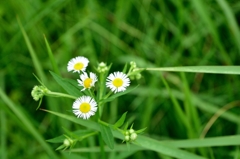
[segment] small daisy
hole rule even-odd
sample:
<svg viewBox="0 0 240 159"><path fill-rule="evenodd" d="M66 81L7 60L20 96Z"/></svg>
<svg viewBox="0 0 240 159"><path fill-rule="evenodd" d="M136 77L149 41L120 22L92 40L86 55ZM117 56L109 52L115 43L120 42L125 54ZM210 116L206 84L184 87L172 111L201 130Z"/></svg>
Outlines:
<svg viewBox="0 0 240 159"><path fill-rule="evenodd" d="M93 116L97 110L97 105L96 101L89 96L83 96L75 100L75 102L73 104L72 109L73 107L73 112L77 117L78 118L89 119L91 115L92 116Z"/></svg>
<svg viewBox="0 0 240 159"><path fill-rule="evenodd" d="M80 79L82 80L77 79L79 80L77 80L80 86L83 86L83 89L80 91L84 91L86 89L90 89L92 86L93 88L96 81L97 81L97 77L96 74L95 74L91 72L90 71L90 76L89 78L86 72L84 72L84 73L80 75Z"/></svg>
<svg viewBox="0 0 240 159"><path fill-rule="evenodd" d="M85 71L87 66L88 66L89 60L86 58L82 56L77 56L79 57L73 58L68 62L68 64L67 69L69 73L71 71L80 73L80 71L84 72Z"/></svg>
<svg viewBox="0 0 240 159"><path fill-rule="evenodd" d="M121 72L115 72L111 74L107 77L107 79L106 86L110 88L114 93L119 92L125 91L126 90L126 86L127 88L130 84L130 80L127 76L127 75Z"/></svg>

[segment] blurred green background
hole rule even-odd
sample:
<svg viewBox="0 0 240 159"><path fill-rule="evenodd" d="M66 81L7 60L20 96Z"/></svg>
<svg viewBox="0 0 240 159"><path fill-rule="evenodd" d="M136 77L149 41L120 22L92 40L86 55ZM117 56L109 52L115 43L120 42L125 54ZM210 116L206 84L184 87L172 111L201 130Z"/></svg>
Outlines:
<svg viewBox="0 0 240 159"><path fill-rule="evenodd" d="M86 56L90 61L90 69L94 69L99 62L113 63L111 71L121 70L126 62L135 61L139 67L159 67L182 66L215 65L238 65L240 57L240 33L239 29L240 17L240 0L172 0L168 1L156 0L107 0L103 1L91 0L1 0L0 5L0 86L3 91L0 99L1 141L0 159L10 158L21 159L33 158L38 159L51 158L56 155L60 158L99 158L98 153L62 153L53 151L60 145L43 143L42 141L64 134L63 127L73 131L83 128L64 120L36 109L38 104L31 98L31 91L34 85L39 85L32 73L40 77L49 89L55 91L64 91L56 84L48 70L53 70L44 40L44 34L49 42L62 77L75 79L79 77L75 74L68 73L66 67L69 60L77 56ZM187 130L179 120L176 114L168 93L157 72L144 72L142 80L132 81L132 85L141 84L138 88L130 94L123 96L109 104L104 111L103 120L113 124L121 116L123 112L128 111L128 122L133 122L136 129L148 127L145 134L151 137L162 140L167 139L179 139L198 138L206 124L217 110L230 103L233 108L228 110L228 114L222 115L213 125L206 136L222 136L239 134L240 128L239 107L239 97L240 77L235 75L196 74L192 73L185 74L186 80L178 73L163 73L179 103L183 108L186 103L184 96L186 93L184 88L189 88L190 92L191 105L197 108L196 120L192 122L192 130ZM48 98L44 98L41 107L63 113L71 114L72 100ZM214 147L205 154L210 158L238 158L238 147ZM40 76L35 66L18 24L17 16L21 22L28 36L39 61L44 74ZM170 158L161 154L149 151L140 151L126 154L120 158ZM75 147L84 147L99 146L98 141L93 137L80 143ZM116 158L118 153L108 153L108 158ZM202 153L198 150L192 150L198 154Z"/></svg>

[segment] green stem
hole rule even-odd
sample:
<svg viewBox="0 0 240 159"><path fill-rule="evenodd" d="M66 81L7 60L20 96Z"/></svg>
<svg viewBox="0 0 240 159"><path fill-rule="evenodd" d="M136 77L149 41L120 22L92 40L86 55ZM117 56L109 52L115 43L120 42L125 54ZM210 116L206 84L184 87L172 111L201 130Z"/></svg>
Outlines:
<svg viewBox="0 0 240 159"><path fill-rule="evenodd" d="M102 99L106 99L114 92L110 91L108 91L110 92Z"/></svg>
<svg viewBox="0 0 240 159"><path fill-rule="evenodd" d="M95 132L90 133L84 136L82 136L82 139L87 138L91 136L93 136L99 133L97 132L99 131L95 131Z"/></svg>
<svg viewBox="0 0 240 159"><path fill-rule="evenodd" d="M95 99L95 97L94 93L91 93L93 92L89 89L87 89L91 97Z"/></svg>
<svg viewBox="0 0 240 159"><path fill-rule="evenodd" d="M77 97L70 95L62 93L57 92L53 92L49 91L44 95L54 97L64 97L73 99L77 99Z"/></svg>
<svg viewBox="0 0 240 159"><path fill-rule="evenodd" d="M99 91L98 100L104 99L103 98L105 90L105 77L104 79L105 75L104 73L100 73L99 82L100 86L99 87ZM99 103L99 119L100 119L102 114L103 108L103 104Z"/></svg>
<svg viewBox="0 0 240 159"><path fill-rule="evenodd" d="M99 123L108 127L114 127L114 129L118 131L123 134L125 131L119 128L115 128L114 126L114 125L109 124L99 119L98 118L98 123Z"/></svg>
<svg viewBox="0 0 240 159"><path fill-rule="evenodd" d="M99 119L98 118L98 123L99 123L108 127L109 127L109 124Z"/></svg>
<svg viewBox="0 0 240 159"><path fill-rule="evenodd" d="M98 137L100 145L101 157L102 159L106 159L105 149L104 148L104 143L101 135L99 132L98 136L100 137Z"/></svg>

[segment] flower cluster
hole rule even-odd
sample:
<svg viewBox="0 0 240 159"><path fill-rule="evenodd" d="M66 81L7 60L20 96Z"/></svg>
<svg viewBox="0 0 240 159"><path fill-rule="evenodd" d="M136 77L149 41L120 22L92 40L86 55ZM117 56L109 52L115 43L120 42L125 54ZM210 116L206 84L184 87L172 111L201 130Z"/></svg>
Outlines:
<svg viewBox="0 0 240 159"><path fill-rule="evenodd" d="M37 101L40 99L49 91L46 87L42 86L34 86L33 91L32 89L31 94L34 100Z"/></svg>
<svg viewBox="0 0 240 159"><path fill-rule="evenodd" d="M98 81L98 77L95 73L91 72L87 73L86 71L89 61L86 57L79 56L72 59L68 62L67 69L70 72L76 73L75 72L79 73L80 79L77 79L78 83L79 86L83 87L81 91L89 90L94 87L95 87L95 83ZM93 95L92 97L88 96L81 96L75 100L72 107L73 109L73 113L79 118L88 119L96 113L98 104L97 103ZM130 80L126 74L122 72L113 72L105 79L106 83L105 84L108 89L109 87L111 91L115 93L125 91L126 89L130 84ZM99 74L103 74L109 71L109 67L104 63L102 62L98 65L97 71Z"/></svg>
<svg viewBox="0 0 240 159"><path fill-rule="evenodd" d="M125 141L128 142L132 142L136 140L137 136L137 134L134 129L131 128L131 129L125 131L124 136L125 134Z"/></svg>

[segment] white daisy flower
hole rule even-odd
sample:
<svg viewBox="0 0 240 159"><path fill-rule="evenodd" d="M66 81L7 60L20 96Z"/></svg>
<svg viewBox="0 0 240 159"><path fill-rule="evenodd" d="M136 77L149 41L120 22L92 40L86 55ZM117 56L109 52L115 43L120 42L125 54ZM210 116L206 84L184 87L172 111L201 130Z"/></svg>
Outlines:
<svg viewBox="0 0 240 159"><path fill-rule="evenodd" d="M127 88L130 84L130 80L127 76L127 75L121 72L115 72L111 74L107 77L107 79L106 86L110 88L114 93L119 92L125 91L126 90L126 86Z"/></svg>
<svg viewBox="0 0 240 159"><path fill-rule="evenodd" d="M82 80L77 79L79 80L77 80L80 86L83 86L83 89L80 91L84 91L86 89L90 89L92 86L93 88L96 81L97 81L97 77L96 74L95 74L91 72L90 71L90 76L89 78L86 72L84 72L84 73L80 75L80 79Z"/></svg>
<svg viewBox="0 0 240 159"><path fill-rule="evenodd" d="M84 72L85 71L87 66L88 66L89 60L86 58L82 56L77 56L79 57L72 58L68 63L67 69L69 73L71 71L80 73L80 71Z"/></svg>
<svg viewBox="0 0 240 159"><path fill-rule="evenodd" d="M78 118L89 119L91 115L92 116L93 116L97 110L97 105L96 101L89 96L83 96L75 100L75 102L73 104L72 109L73 107L73 112L77 117Z"/></svg>

